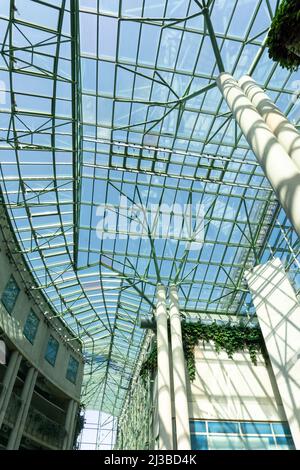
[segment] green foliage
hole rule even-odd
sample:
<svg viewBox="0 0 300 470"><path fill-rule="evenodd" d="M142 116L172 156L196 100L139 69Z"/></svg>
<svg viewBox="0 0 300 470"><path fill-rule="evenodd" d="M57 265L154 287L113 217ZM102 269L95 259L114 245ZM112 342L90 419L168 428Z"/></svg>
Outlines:
<svg viewBox="0 0 300 470"><path fill-rule="evenodd" d="M284 68L294 71L297 70L300 64L300 57L292 50L294 46L300 52L300 0L283 0L278 8L276 13L272 21L270 30L269 31L266 44L269 50L269 57L280 64Z"/></svg>
<svg viewBox="0 0 300 470"><path fill-rule="evenodd" d="M39 435L41 435L47 439L47 438L60 440L64 438L65 434L64 428L59 424L51 420L47 419L47 417L40 413L36 412L31 412L29 415L30 422L34 424L36 431Z"/></svg>
<svg viewBox="0 0 300 470"><path fill-rule="evenodd" d="M192 382L195 378L195 368L194 349L200 340L207 342L212 341L218 354L221 350L226 351L228 357L232 359L235 352L248 350L252 362L255 366L257 363L257 352L262 350L263 342L263 338L259 327L249 327L241 325L221 324L214 322L210 324L205 324L200 321L196 323L183 323L182 327L183 343L185 357L189 376Z"/></svg>
<svg viewBox="0 0 300 470"><path fill-rule="evenodd" d="M196 373L194 351L195 346L201 341L207 342L212 341L218 354L222 350L226 351L228 357L232 359L235 352L248 350L252 362L255 366L257 363L257 353L263 351L264 341L259 327L249 327L242 325L231 325L230 322L225 324L219 324L215 322L208 324L203 323L200 321L196 323L192 323L182 322L183 348L188 372L190 380L193 381ZM157 348L155 344L150 354L142 366L140 374L143 380L146 380L147 376L155 370L157 365Z"/></svg>
<svg viewBox="0 0 300 470"><path fill-rule="evenodd" d="M144 381L145 382L148 376L149 372L153 372L156 368L157 364L157 348L156 343L151 352L147 358L142 365L141 372L140 370L140 375L141 377Z"/></svg>

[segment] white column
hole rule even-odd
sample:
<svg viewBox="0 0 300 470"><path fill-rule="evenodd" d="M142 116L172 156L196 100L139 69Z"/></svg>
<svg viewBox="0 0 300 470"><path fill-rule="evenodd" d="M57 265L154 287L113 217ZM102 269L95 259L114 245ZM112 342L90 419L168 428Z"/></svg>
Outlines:
<svg viewBox="0 0 300 470"><path fill-rule="evenodd" d="M300 236L300 212L299 208L300 194L300 173L288 154L282 147L250 101L243 92L231 75L223 73L217 78L217 83L244 135L253 151L265 174L276 194L278 199L299 236Z"/></svg>
<svg viewBox="0 0 300 470"><path fill-rule="evenodd" d="M15 350L12 354L10 358L8 366L6 370L3 382L3 388L0 397L0 428L2 426L6 411L10 401L12 392L21 361L22 357L20 353Z"/></svg>
<svg viewBox="0 0 300 470"><path fill-rule="evenodd" d="M64 438L63 446L63 450L65 450L69 448L70 435L70 431L71 427L72 419L74 412L74 404L75 404L74 400L70 399L68 403L67 411L66 416L64 428L65 428L66 434Z"/></svg>
<svg viewBox="0 0 300 470"><path fill-rule="evenodd" d="M158 400L159 434L159 450L173 450L173 445L172 413L171 396L170 367L169 358L168 325L167 320L166 297L166 291L164 285L157 285L157 292L156 319L157 335L157 366Z"/></svg>
<svg viewBox="0 0 300 470"><path fill-rule="evenodd" d="M300 172L300 134L293 125L276 106L269 97L255 82L250 76L245 76L240 79L238 83L245 94L251 101L270 129L274 134L283 148L284 148L294 162Z"/></svg>
<svg viewBox="0 0 300 470"><path fill-rule="evenodd" d="M261 329L285 412L296 448L300 450L300 306L292 286L279 259L274 259L263 265L258 265L251 271L246 272L245 276L250 289Z"/></svg>
<svg viewBox="0 0 300 470"><path fill-rule="evenodd" d="M78 406L77 402L74 401L74 402L71 419L69 431L69 438L68 445L67 449L71 449L70 450L73 448L73 444L75 429L77 422L77 416Z"/></svg>
<svg viewBox="0 0 300 470"><path fill-rule="evenodd" d="M175 410L176 432L177 450L191 450L188 403L186 380L186 372L182 337L181 320L179 306L177 289L175 285L170 285L170 301L169 310L171 335L172 355L173 383Z"/></svg>
<svg viewBox="0 0 300 470"><path fill-rule="evenodd" d="M7 447L7 450L17 450L19 447L23 433L28 413L28 412L38 373L39 372L32 367L28 371L23 387L21 397L21 403L15 423L10 435Z"/></svg>

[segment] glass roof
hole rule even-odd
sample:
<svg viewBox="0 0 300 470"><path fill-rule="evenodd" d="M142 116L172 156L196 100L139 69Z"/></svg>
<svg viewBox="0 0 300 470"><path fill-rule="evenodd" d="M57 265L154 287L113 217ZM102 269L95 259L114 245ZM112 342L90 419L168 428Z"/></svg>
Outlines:
<svg viewBox="0 0 300 470"><path fill-rule="evenodd" d="M217 87L215 80L221 71L226 71L238 78L248 73L264 88L277 105L295 124L299 124L300 108L296 93L299 87L299 74L285 71L269 59L264 43L270 23L279 2L275 0L52 0L3 0L0 4L1 79L0 83L1 191L22 251L32 272L56 312L82 341L86 360L83 400L90 407L118 416L135 369L144 336L139 326L140 317L152 317L157 283L177 282L182 312L196 316L207 313L253 315L253 308L243 276L245 269L276 254L284 261L299 289L299 241L278 204L272 190ZM153 237L148 225L146 237L135 236L130 230L116 233L109 226L99 235L98 225L104 208L119 217L122 197L133 207L149 208L153 205L201 205L204 209L204 243L200 249L191 249L191 238ZM132 223L135 218L134 209L125 216Z"/></svg>

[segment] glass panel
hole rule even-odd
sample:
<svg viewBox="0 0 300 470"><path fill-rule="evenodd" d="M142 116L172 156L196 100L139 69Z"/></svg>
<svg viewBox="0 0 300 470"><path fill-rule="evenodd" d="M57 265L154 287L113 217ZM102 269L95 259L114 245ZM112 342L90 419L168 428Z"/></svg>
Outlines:
<svg viewBox="0 0 300 470"><path fill-rule="evenodd" d="M192 449L227 450L275 450L294 449L293 438L289 435L276 437L276 442L273 435L267 436L263 434L272 434L272 425L274 430L282 434L290 432L287 423L277 423L247 422L227 422L217 421L211 422L207 421L208 434L206 431L206 421L190 421ZM247 436L243 434L255 434L257 435Z"/></svg>
<svg viewBox="0 0 300 470"><path fill-rule="evenodd" d="M59 344L57 340L52 336L50 336L47 347L45 358L50 364L54 366L55 364L57 354L59 346Z"/></svg>
<svg viewBox="0 0 300 470"><path fill-rule="evenodd" d="M192 434L191 437L191 444L192 450L208 450L207 437L202 435L198 435Z"/></svg>
<svg viewBox="0 0 300 470"><path fill-rule="evenodd" d="M190 429L191 433L196 432L206 432L206 426L205 422L201 421L191 421L190 424Z"/></svg>
<svg viewBox="0 0 300 470"><path fill-rule="evenodd" d="M208 438L208 442L209 450L245 450L245 443L243 440L242 436L233 436L219 435L211 436L211 434Z"/></svg>
<svg viewBox="0 0 300 470"><path fill-rule="evenodd" d="M6 286L1 298L2 303L8 312L9 313L11 313L15 305L20 289L17 284L13 276L11 276Z"/></svg>
<svg viewBox="0 0 300 470"><path fill-rule="evenodd" d="M245 269L278 255L284 261L296 289L300 289L300 275L296 268L299 256L296 235L282 210L277 214L272 191L261 169L215 84L218 65L198 2L138 0L80 0L79 24L69 21L77 16L77 2L57 0L33 2L29 0L0 1L0 34L1 50L10 52L9 60L1 60L0 107L0 131L5 157L1 164L0 186L21 252L41 289L59 317L63 305L65 322L84 341L92 377L86 376L83 389L92 403L119 417L135 370L144 334L137 326L141 314L146 317L150 315L157 281L157 259L163 282L173 282L177 272L182 280L180 300L182 311L252 316L254 310L249 293L232 290L232 279L242 279ZM299 125L298 75L274 65L266 48L261 55L255 55L262 45L278 0L216 0L207 3L224 68L237 78L252 69L252 75L286 114ZM168 237L133 239L127 229L113 234L106 231L100 241L95 230L100 218L95 209L115 204L115 219L124 218L118 210L122 193L131 198L130 206L156 204L204 204L206 216L206 244L199 250L181 240ZM142 298L137 289L123 287L123 276L116 276L115 271L134 274L135 279L143 279ZM105 276L105 289L99 281L99 257ZM258 259L253 259L253 244L250 240L256 240ZM209 83L215 87L202 93L201 88ZM72 111L72 95L78 103ZM115 335L110 335L111 325L115 325ZM56 38L62 38L58 48ZM99 381L104 387L94 387Z"/></svg>
<svg viewBox="0 0 300 470"><path fill-rule="evenodd" d="M292 437L276 437L276 442L279 447L283 450L288 449L295 449L295 448Z"/></svg>
<svg viewBox="0 0 300 470"><path fill-rule="evenodd" d="M239 431L238 427L238 423L228 422L208 422L208 431L211 433L238 433Z"/></svg>
<svg viewBox="0 0 300 470"><path fill-rule="evenodd" d="M243 434L272 434L271 428L270 424L266 423L257 423L250 422L248 423L241 423L241 430Z"/></svg>
<svg viewBox="0 0 300 470"><path fill-rule="evenodd" d="M79 362L72 356L70 356L69 362L66 375L66 378L73 383L77 382L76 381L77 373L78 372Z"/></svg>
<svg viewBox="0 0 300 470"><path fill-rule="evenodd" d="M24 327L23 333L26 338L33 344L37 331L39 323L39 319L36 314L32 311L31 311L28 316Z"/></svg>
<svg viewBox="0 0 300 470"><path fill-rule="evenodd" d="M245 437L243 438L245 442L246 448L246 449L251 450L273 450L276 448L274 438L272 437L264 437L258 436L260 437L248 436L250 437Z"/></svg>
<svg viewBox="0 0 300 470"><path fill-rule="evenodd" d="M287 423L281 422L283 423L272 423L272 426L275 434L291 434L290 429L288 423Z"/></svg>

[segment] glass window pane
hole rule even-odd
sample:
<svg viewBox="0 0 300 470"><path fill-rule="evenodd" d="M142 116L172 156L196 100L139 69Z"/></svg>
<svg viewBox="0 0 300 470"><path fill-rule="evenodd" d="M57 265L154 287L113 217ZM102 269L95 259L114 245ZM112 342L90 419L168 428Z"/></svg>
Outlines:
<svg viewBox="0 0 300 470"><path fill-rule="evenodd" d="M192 450L208 450L207 437L203 435L199 435L191 434L191 444Z"/></svg>
<svg viewBox="0 0 300 470"><path fill-rule="evenodd" d="M273 429L275 434L286 434L290 435L291 434L290 429L288 423L287 423L281 422L283 423L272 423Z"/></svg>
<svg viewBox="0 0 300 470"><path fill-rule="evenodd" d="M36 315L32 310L27 317L23 332L24 336L33 344L37 331L40 319Z"/></svg>
<svg viewBox="0 0 300 470"><path fill-rule="evenodd" d="M243 434L272 434L271 428L270 424L266 423L251 422L249 423L241 423L241 430Z"/></svg>
<svg viewBox="0 0 300 470"><path fill-rule="evenodd" d="M246 445L246 449L251 450L273 450L276 448L274 438L272 437L265 437L257 436L259 437L249 436L243 438L245 442Z"/></svg>
<svg viewBox="0 0 300 470"><path fill-rule="evenodd" d="M237 433L239 432L238 427L238 423L230 422L208 422L208 432L213 433Z"/></svg>
<svg viewBox="0 0 300 470"><path fill-rule="evenodd" d="M57 354L59 345L58 341L51 335L49 339L45 356L45 358L50 364L54 366L55 364Z"/></svg>
<svg viewBox="0 0 300 470"><path fill-rule="evenodd" d="M245 443L243 440L242 436L235 436L217 435L213 435L215 436L210 435L209 437L208 435L208 444L209 450L245 450Z"/></svg>
<svg viewBox="0 0 300 470"><path fill-rule="evenodd" d="M76 381L79 364L79 362L72 356L70 356L69 362L66 375L66 378L72 382L73 383L77 382Z"/></svg>
<svg viewBox="0 0 300 470"><path fill-rule="evenodd" d="M11 276L6 286L1 298L2 303L6 309L8 313L11 313L15 305L20 289L17 284L13 276Z"/></svg>
<svg viewBox="0 0 300 470"><path fill-rule="evenodd" d="M211 450L283 450L294 449L294 443L287 423L273 423L251 422L237 422L207 421L208 432L206 435L206 421L190 421L192 448L197 449L206 448ZM273 431L284 435L273 437ZM272 434L267 437L266 434Z"/></svg>
<svg viewBox="0 0 300 470"><path fill-rule="evenodd" d="M191 421L190 424L190 429L191 433L196 432L206 432L206 426L205 422L201 421Z"/></svg>
<svg viewBox="0 0 300 470"><path fill-rule="evenodd" d="M279 447L283 450L288 449L295 449L292 437L276 437L276 442Z"/></svg>

